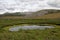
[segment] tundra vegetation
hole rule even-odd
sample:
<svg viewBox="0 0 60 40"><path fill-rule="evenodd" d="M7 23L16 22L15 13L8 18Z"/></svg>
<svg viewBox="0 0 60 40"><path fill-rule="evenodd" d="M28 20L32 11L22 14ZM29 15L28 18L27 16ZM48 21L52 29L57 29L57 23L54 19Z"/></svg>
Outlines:
<svg viewBox="0 0 60 40"><path fill-rule="evenodd" d="M60 40L60 17L59 14L60 14L60 10L42 10L42 11L39 11L32 14L29 14L27 15L27 14L23 14L19 12L16 12L16 13L9 13L8 12L4 14L2 14L0 15L0 40ZM34 24L34 25L42 25L42 26L50 25L56 27L52 29L39 30L39 29L36 29L36 30L21 30L16 32L12 32L8 30L11 27L16 25L21 25L21 24L30 24L30 25L33 25ZM36 14L41 14L42 16L38 16ZM55 17L54 15L58 15L58 17ZM31 16L28 16L28 15L31 15ZM46 17L45 15L47 15ZM51 17L51 16L53 16ZM49 17L47 18L47 17ZM45 13L44 12L45 12ZM43 14L43 15L42 14ZM34 16L33 15L34 15ZM43 17L43 18L42 18ZM52 18L53 17L53 18ZM37 18L38 18L38 19Z"/></svg>

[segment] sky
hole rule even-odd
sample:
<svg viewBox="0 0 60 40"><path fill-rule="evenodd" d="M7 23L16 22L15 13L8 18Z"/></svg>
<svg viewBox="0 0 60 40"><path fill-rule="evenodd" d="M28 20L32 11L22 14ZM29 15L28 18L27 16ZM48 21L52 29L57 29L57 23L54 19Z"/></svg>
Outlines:
<svg viewBox="0 0 60 40"><path fill-rule="evenodd" d="M0 14L2 14L6 12L33 12L45 9L59 9L60 11L60 0L0 0Z"/></svg>

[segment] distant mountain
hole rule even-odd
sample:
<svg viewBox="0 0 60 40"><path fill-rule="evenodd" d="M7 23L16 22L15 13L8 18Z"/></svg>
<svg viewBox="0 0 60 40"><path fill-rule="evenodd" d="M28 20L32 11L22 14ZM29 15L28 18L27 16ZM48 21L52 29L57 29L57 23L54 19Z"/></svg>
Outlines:
<svg viewBox="0 0 60 40"><path fill-rule="evenodd" d="M16 16L26 18L36 18L46 15L51 14L60 13L60 10L48 9L44 9L46 10L43 10L35 12L21 12L9 13L7 12L1 15L0 16L0 17L5 16L14 16L15 17Z"/></svg>
<svg viewBox="0 0 60 40"><path fill-rule="evenodd" d="M45 9L45 10L38 11L33 14L35 16L33 18L39 19L42 18L44 19L48 18L46 19L51 18L60 18L60 10L49 9Z"/></svg>
<svg viewBox="0 0 60 40"><path fill-rule="evenodd" d="M27 15L27 16L32 17L41 16L54 13L60 13L60 10L48 9L44 9L46 10L42 10L35 12L30 13L32 14Z"/></svg>
<svg viewBox="0 0 60 40"><path fill-rule="evenodd" d="M5 13L0 15L1 16L24 16L26 15L19 12L11 13L7 12Z"/></svg>

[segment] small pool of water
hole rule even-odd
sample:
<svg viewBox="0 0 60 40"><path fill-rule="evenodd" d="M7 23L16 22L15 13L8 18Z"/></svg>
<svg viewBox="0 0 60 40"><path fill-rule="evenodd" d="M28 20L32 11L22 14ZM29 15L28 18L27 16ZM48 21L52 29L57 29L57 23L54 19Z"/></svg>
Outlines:
<svg viewBox="0 0 60 40"><path fill-rule="evenodd" d="M44 26L32 25L23 25L21 26L16 26L9 28L9 31L19 31L20 29L25 30L29 30L38 29L43 30L47 28L54 28L54 26Z"/></svg>

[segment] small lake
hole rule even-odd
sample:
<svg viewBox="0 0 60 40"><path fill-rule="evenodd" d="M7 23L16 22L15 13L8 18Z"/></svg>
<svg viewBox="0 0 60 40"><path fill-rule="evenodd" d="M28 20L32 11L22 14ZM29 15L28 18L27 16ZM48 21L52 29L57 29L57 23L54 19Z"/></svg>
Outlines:
<svg viewBox="0 0 60 40"><path fill-rule="evenodd" d="M45 30L47 28L54 28L54 26L45 26L33 25L21 25L17 26L14 26L10 28L9 27L9 31L19 31L20 29L25 30L32 30L36 29Z"/></svg>

